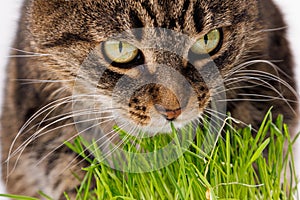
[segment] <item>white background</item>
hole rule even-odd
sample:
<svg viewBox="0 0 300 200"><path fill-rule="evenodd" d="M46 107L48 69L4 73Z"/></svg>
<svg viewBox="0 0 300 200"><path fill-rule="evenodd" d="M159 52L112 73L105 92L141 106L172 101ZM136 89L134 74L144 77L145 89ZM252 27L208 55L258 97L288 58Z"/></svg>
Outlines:
<svg viewBox="0 0 300 200"><path fill-rule="evenodd" d="M1 0L0 5L0 92L0 104L1 102L1 98L3 94L2 90L4 86L4 72L5 66L8 56L9 48L12 42L14 36L18 18L19 14L19 8L21 4L22 0ZM300 77L300 22L300 1L294 0L275 0L281 7L289 26L289 37L293 50L296 61L296 65L297 73L296 77ZM298 171L300 175L300 158L296 161ZM299 158L300 156L300 141L298 144L299 148L297 150ZM2 193L1 184L0 186L0 193ZM299 83L300 86L300 80ZM1 113L1 107L0 110Z"/></svg>

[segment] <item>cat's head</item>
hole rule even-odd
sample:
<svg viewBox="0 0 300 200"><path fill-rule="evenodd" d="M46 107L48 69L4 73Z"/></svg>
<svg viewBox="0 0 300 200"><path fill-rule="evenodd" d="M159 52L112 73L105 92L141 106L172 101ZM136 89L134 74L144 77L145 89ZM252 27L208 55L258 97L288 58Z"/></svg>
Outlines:
<svg viewBox="0 0 300 200"><path fill-rule="evenodd" d="M134 0L113 0L109 1L97 0L32 0L27 6L27 26L30 31L28 37L33 50L45 54L51 54L44 61L42 68L47 70L53 79L72 80L77 81L64 83L67 92L79 96L83 94L87 97L85 103L89 108L94 109L91 105L95 105L104 118L110 119L111 114L120 127L128 131L143 130L153 133L159 131L166 132L170 131L170 122L173 122L175 127L181 127L199 118L209 106L214 95L224 91L219 78L225 76L236 66L242 62L254 48L259 47L258 41L262 40L258 1L252 0L228 0L224 1L210 0L156 0L152 1Z"/></svg>

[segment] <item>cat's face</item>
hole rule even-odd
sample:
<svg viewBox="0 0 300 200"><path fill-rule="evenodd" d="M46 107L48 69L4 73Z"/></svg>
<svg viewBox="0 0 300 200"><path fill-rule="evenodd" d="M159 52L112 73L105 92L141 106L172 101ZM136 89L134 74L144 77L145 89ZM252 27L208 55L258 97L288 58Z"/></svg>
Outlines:
<svg viewBox="0 0 300 200"><path fill-rule="evenodd" d="M236 66L247 59L248 53L259 50L258 42L263 39L259 22L258 7L258 2L253 0L235 1L178 0L146 1L117 0L107 1L98 0L94 1L86 0L68 1L58 0L52 1L34 0L28 12L33 17L28 22L31 31L33 48L40 53L51 54L51 60L47 60L43 67L52 72L54 78L77 81L64 83L67 91L76 95L86 94L86 104L100 110L102 119L112 119L108 124L116 123L122 128L130 132L142 130L152 133L170 131L170 122L173 122L175 127L181 127L197 119L208 109L213 96L225 91L220 87L224 84L216 74L226 77Z"/></svg>

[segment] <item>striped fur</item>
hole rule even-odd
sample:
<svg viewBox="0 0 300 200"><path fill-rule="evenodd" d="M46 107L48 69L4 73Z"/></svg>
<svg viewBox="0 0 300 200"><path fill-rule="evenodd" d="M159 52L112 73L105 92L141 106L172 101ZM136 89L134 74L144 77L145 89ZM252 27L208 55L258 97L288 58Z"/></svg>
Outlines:
<svg viewBox="0 0 300 200"><path fill-rule="evenodd" d="M227 109L237 119L256 128L267 110L273 105L274 118L278 114L284 114L286 123L293 127L296 120L297 101L292 60L285 34L286 30L280 12L271 0L123 0L26 0L23 7L19 28L7 72L6 94L2 119L2 158L6 161L3 165L3 178L6 182L8 193L36 196L39 189L55 199L63 199L63 191L75 194L75 187L81 183L71 174L76 173L80 177L84 176L80 170L87 164L64 146L63 142L72 139L77 131L74 125L72 110L72 100L73 89L78 73L83 62L91 68L84 69L84 80L92 82L99 72L99 67L104 64L98 58L101 53L98 47L111 36L130 29L158 27L172 30L192 38L198 38L217 28L222 29L224 35L222 46L211 58L222 75L226 90ZM168 123L161 115L155 105L162 105L166 110L175 111L181 106L186 110L180 121L173 123L179 127L205 114L213 92L207 85L191 64L186 62L182 56L166 51L142 50L144 69L150 74L155 73L157 62L179 72L185 80L175 73L163 69L156 77L156 81L169 83L171 89L178 92L177 96L169 89L158 84L150 84L137 90L127 103L120 98L132 85L125 85L117 95L114 107L108 108L106 101L113 99L111 95L119 80L126 74L131 82L138 78L139 71L124 69L117 66L107 66L97 86L101 109L116 109L122 121L129 121L128 132L134 126L150 132L158 131L156 125L162 128ZM184 46L181 40L162 38L168 41L174 49ZM136 36L135 40L140 41L151 38L147 32ZM95 59L86 60L87 55L96 48L100 54L95 54ZM186 90L185 79L190 84L192 89ZM202 67L209 67L209 63ZM179 105L179 98L183 105ZM29 121L28 125L22 126Z"/></svg>

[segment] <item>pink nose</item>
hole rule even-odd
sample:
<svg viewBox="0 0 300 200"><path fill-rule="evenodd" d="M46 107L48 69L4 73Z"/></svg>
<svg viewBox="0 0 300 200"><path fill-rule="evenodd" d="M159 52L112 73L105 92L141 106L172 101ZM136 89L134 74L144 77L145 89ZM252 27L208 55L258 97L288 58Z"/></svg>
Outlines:
<svg viewBox="0 0 300 200"><path fill-rule="evenodd" d="M172 121L176 119L182 112L181 108L180 108L173 110L168 110L163 107L159 105L155 105L156 110L162 115L169 121Z"/></svg>

